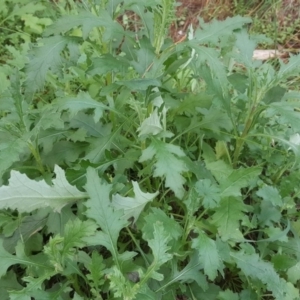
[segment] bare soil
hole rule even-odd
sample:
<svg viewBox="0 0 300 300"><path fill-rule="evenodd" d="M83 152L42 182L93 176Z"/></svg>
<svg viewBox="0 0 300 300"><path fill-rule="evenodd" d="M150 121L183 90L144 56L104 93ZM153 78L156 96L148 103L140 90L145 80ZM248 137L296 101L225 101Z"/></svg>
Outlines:
<svg viewBox="0 0 300 300"><path fill-rule="evenodd" d="M177 7L177 21L172 24L170 31L172 38L176 41L181 40L185 34L190 24L193 24L195 29L199 25L199 16L206 22L209 22L211 19L216 18L220 20L224 20L228 17L236 14L236 8L235 10L234 0L179 0L180 6ZM299 21L300 15L300 0L281 0L282 3L276 6L274 10L267 21L272 22L276 20L278 27L278 31L284 30ZM269 9L269 7L263 7L265 1L257 0L238 0L245 3L245 7L250 8L245 13L247 16L259 18L265 18L264 13L264 9ZM300 49L300 21L298 26L292 30L294 31L288 33L284 42L281 48L296 49Z"/></svg>

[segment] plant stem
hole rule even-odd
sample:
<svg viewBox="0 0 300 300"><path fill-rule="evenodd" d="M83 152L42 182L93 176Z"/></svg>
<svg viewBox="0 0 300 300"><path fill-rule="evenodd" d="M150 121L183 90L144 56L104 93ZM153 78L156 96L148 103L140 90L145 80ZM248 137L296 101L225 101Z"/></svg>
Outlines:
<svg viewBox="0 0 300 300"><path fill-rule="evenodd" d="M127 226L126 229L132 240L136 246L143 258L147 266L151 265L150 264L150 263L145 255L143 250L141 249L139 244L135 238L131 231Z"/></svg>
<svg viewBox="0 0 300 300"><path fill-rule="evenodd" d="M257 105L256 104L252 106L252 107L249 114L248 115L245 123L245 127L240 137L237 138L236 145L233 157L233 167L236 168L240 154L242 150L245 140L245 139L249 132L253 124L253 120L256 112L256 109Z"/></svg>
<svg viewBox="0 0 300 300"><path fill-rule="evenodd" d="M39 171L44 175L45 174L45 170L40 156L39 152L34 145L30 142L28 142L28 144L29 148L37 163Z"/></svg>
<svg viewBox="0 0 300 300"><path fill-rule="evenodd" d="M78 282L78 278L76 274L72 276L71 277L73 285L73 286L75 290L78 295L83 296L83 294L80 288L80 286Z"/></svg>

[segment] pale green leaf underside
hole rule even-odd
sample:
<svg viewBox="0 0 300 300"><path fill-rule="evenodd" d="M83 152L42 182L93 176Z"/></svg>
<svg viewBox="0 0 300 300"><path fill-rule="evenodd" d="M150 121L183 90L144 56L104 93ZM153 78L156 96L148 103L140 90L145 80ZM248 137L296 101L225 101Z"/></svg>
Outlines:
<svg viewBox="0 0 300 300"><path fill-rule="evenodd" d="M83 38L86 39L93 28L103 26L106 30L105 38L107 39L117 35L122 35L124 30L120 24L112 19L109 14L104 11L103 10L99 16L97 16L88 11L82 11L77 15L65 16L61 18L54 24L47 28L44 34L46 36L63 32L66 32L81 25L82 29Z"/></svg>
<svg viewBox="0 0 300 300"><path fill-rule="evenodd" d="M213 223L217 225L219 233L223 240L228 240L230 239L239 240L243 239L243 235L240 231L240 226L239 221L243 218L244 214L243 211L245 211L246 207L242 201L234 197L229 197L231 198L226 198L221 200L220 206L216 210L215 214L213 216Z"/></svg>
<svg viewBox="0 0 300 300"><path fill-rule="evenodd" d="M182 282L180 283L188 282L193 280L204 290L208 289L208 284L205 277L200 270L203 269L203 264L199 261L197 252L196 250L189 262L180 272L176 270L173 275L169 282L166 285L166 286L176 282Z"/></svg>
<svg viewBox="0 0 300 300"><path fill-rule="evenodd" d="M8 136L11 134L5 133L2 136L0 133L0 138L4 137L2 139L7 141L5 142L1 141L0 150L0 178L5 173L12 164L20 159L20 155L24 153L26 151L27 145L26 141L20 138L15 138L12 136Z"/></svg>
<svg viewBox="0 0 300 300"><path fill-rule="evenodd" d="M287 78L287 77L295 75L297 76L299 73L300 59L300 55L293 55L295 56L291 56L288 63L287 64L282 62L281 61L281 66L279 71L277 75L278 78L281 79L285 77Z"/></svg>
<svg viewBox="0 0 300 300"><path fill-rule="evenodd" d="M209 277L210 280L214 280L216 277L218 273L217 271L221 269L222 267L221 261L219 255L215 241L211 239L205 234L201 232L199 232L199 236L193 240L192 245L194 249L198 250L199 254L199 262L203 265L205 274Z"/></svg>
<svg viewBox="0 0 300 300"><path fill-rule="evenodd" d="M272 186L270 186L266 185L259 189L256 193L259 197L263 198L265 201L269 201L275 206L280 206L283 204L281 196L279 193L278 189Z"/></svg>
<svg viewBox="0 0 300 300"><path fill-rule="evenodd" d="M149 269L149 270L152 274L152 277L158 280L163 279L163 278L160 274L156 273L156 269L157 270L166 262L171 259L173 255L167 252L170 248L168 245L170 238L169 234L164 230L164 226L161 222L157 221L157 222L153 224L154 230L153 235L153 239L149 240L148 239L148 244L152 251L154 258L154 259Z"/></svg>
<svg viewBox="0 0 300 300"><path fill-rule="evenodd" d="M195 34L195 40L199 43L203 44L208 43L212 43L217 44L220 38L220 36L222 36L226 34L230 34L233 30L241 28L244 24L251 23L251 18L247 17L236 16L232 18L228 18L222 22L222 26L220 26L220 23L216 20L213 21L209 23L206 23L201 20L201 29L198 29Z"/></svg>
<svg viewBox="0 0 300 300"><path fill-rule="evenodd" d="M182 198L185 191L182 185L185 183L185 179L182 175L182 173L188 171L188 170L184 162L178 157L182 157L186 154L178 146L171 144L167 144L157 140L153 140L153 141L149 147L143 151L140 161L141 162L151 159L155 156L156 160L155 164L154 177L165 177L166 181L166 186L170 188L175 194L178 198Z"/></svg>
<svg viewBox="0 0 300 300"><path fill-rule="evenodd" d="M221 182L220 181L221 197L237 196L241 196L241 188L243 188L249 186L251 181L259 176L261 172L261 168L259 167L250 167L246 169L241 168L236 170L233 170L231 174Z"/></svg>
<svg viewBox="0 0 300 300"><path fill-rule="evenodd" d="M55 171L56 177L53 181L53 185L51 186L47 184L44 180L39 181L31 180L27 176L16 171L11 171L11 177L7 186L0 187L0 209L16 209L20 212L30 212L39 208L51 207L55 211L60 211L64 206L77 200L82 199L87 197L86 193L81 192L75 187L70 185L66 179L64 172L59 166L55 166Z"/></svg>
<svg viewBox="0 0 300 300"><path fill-rule="evenodd" d="M292 292L288 283L284 279L280 278L274 269L272 264L268 262L263 261L258 254L251 254L251 255L244 253L235 253L231 255L235 260L239 268L243 271L245 275L253 279L258 280L264 283L267 287L269 291L271 291L274 297L279 300L286 299L295 299L293 298L285 297Z"/></svg>
<svg viewBox="0 0 300 300"><path fill-rule="evenodd" d="M124 213L124 219L127 220L132 217L134 218L134 221L136 221L147 203L153 200L158 194L158 192L154 193L146 193L142 192L139 186L138 182L133 181L132 183L135 196L134 198L130 197L123 197L117 194L113 196L112 204L115 208L119 209L123 209Z"/></svg>
<svg viewBox="0 0 300 300"><path fill-rule="evenodd" d="M160 122L160 117L156 108L152 114L151 112L151 115L143 121L141 125L138 129L139 132L140 130L139 136L151 134L149 135L155 135L162 131L163 129Z"/></svg>
<svg viewBox="0 0 300 300"><path fill-rule="evenodd" d="M47 73L50 69L55 70L60 67L62 63L62 59L60 55L66 46L66 45L70 43L74 43L77 39L73 37L54 36L42 40L44 44L42 47L35 48L33 52L34 57L28 64L26 68L26 94L31 95L38 90L42 89L46 80Z"/></svg>
<svg viewBox="0 0 300 300"><path fill-rule="evenodd" d="M65 110L69 110L70 114L70 118L71 118L75 117L77 113L83 110L89 109L93 109L94 111L94 122L97 123L103 115L104 111L108 109L108 107L102 103L95 100L87 93L85 92L79 92L79 94L75 97L70 97L62 99L59 99L57 104L58 108L60 111Z"/></svg>
<svg viewBox="0 0 300 300"><path fill-rule="evenodd" d="M102 245L106 247L112 254L114 259L117 260L118 256L117 242L119 235L120 230L126 226L128 222L122 218L123 214L122 210L114 210L111 204L110 199L111 185L110 185L103 181L100 181L97 173L95 169L88 168L87 173L87 183L85 187L87 192L90 198L86 203L87 208L88 208L86 213L88 217L94 219L101 229L101 231L97 232L95 236L85 239L89 244Z"/></svg>

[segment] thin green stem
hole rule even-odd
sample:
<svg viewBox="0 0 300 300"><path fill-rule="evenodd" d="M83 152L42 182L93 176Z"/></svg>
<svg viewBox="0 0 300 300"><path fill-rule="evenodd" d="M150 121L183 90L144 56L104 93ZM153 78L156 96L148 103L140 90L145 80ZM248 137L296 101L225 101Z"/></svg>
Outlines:
<svg viewBox="0 0 300 300"><path fill-rule="evenodd" d="M143 258L147 266L147 268L150 264L150 263L145 255L143 250L141 248L139 244L135 238L131 231L127 226L126 229L132 240L136 246Z"/></svg>
<svg viewBox="0 0 300 300"><path fill-rule="evenodd" d="M42 174L44 175L45 174L45 170L38 150L31 142L28 142L28 146L30 150L36 161L38 168L38 169L41 173Z"/></svg>
<svg viewBox="0 0 300 300"><path fill-rule="evenodd" d="M78 282L78 278L76 274L75 274L71 276L71 278L73 285L74 289L79 296L83 296L83 292L81 290L80 286Z"/></svg>
<svg viewBox="0 0 300 300"><path fill-rule="evenodd" d="M236 145L233 157L233 167L236 168L240 154L243 148L245 141L246 138L253 124L253 120L256 112L256 105L253 105L248 115L245 123L245 127L240 137L237 137Z"/></svg>

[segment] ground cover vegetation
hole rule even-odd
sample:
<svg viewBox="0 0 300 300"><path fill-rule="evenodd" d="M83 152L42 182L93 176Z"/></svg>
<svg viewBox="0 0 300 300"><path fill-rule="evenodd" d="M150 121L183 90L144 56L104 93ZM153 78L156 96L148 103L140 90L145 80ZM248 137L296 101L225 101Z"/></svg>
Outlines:
<svg viewBox="0 0 300 300"><path fill-rule="evenodd" d="M241 15L251 17L252 21L248 26L249 33L262 33L273 40L271 44L261 43L258 47L279 49L281 48L293 52L299 50L300 30L300 3L296 0L264 0L266 1L255 0L181 0L177 9L177 21L173 24L171 32L173 37L179 39L178 31L185 31L192 22L196 26L199 22L199 16L203 18L206 22L216 18L223 21L227 16Z"/></svg>
<svg viewBox="0 0 300 300"><path fill-rule="evenodd" d="M269 299L288 300L299 299L300 277L300 226L299 213L300 143L299 126L300 94L296 83L299 76L300 56L291 54L288 61L264 62L252 60L252 53L258 44L273 42L262 34L249 34L248 29L252 21L250 17L236 16L204 23L200 18L200 27L188 26L186 40L174 43L167 31L176 19L176 3L171 0L147 0L57 1L47 2L23 0L13 1L0 0L1 33L0 100L0 299L138 299L199 299L242 300Z"/></svg>

